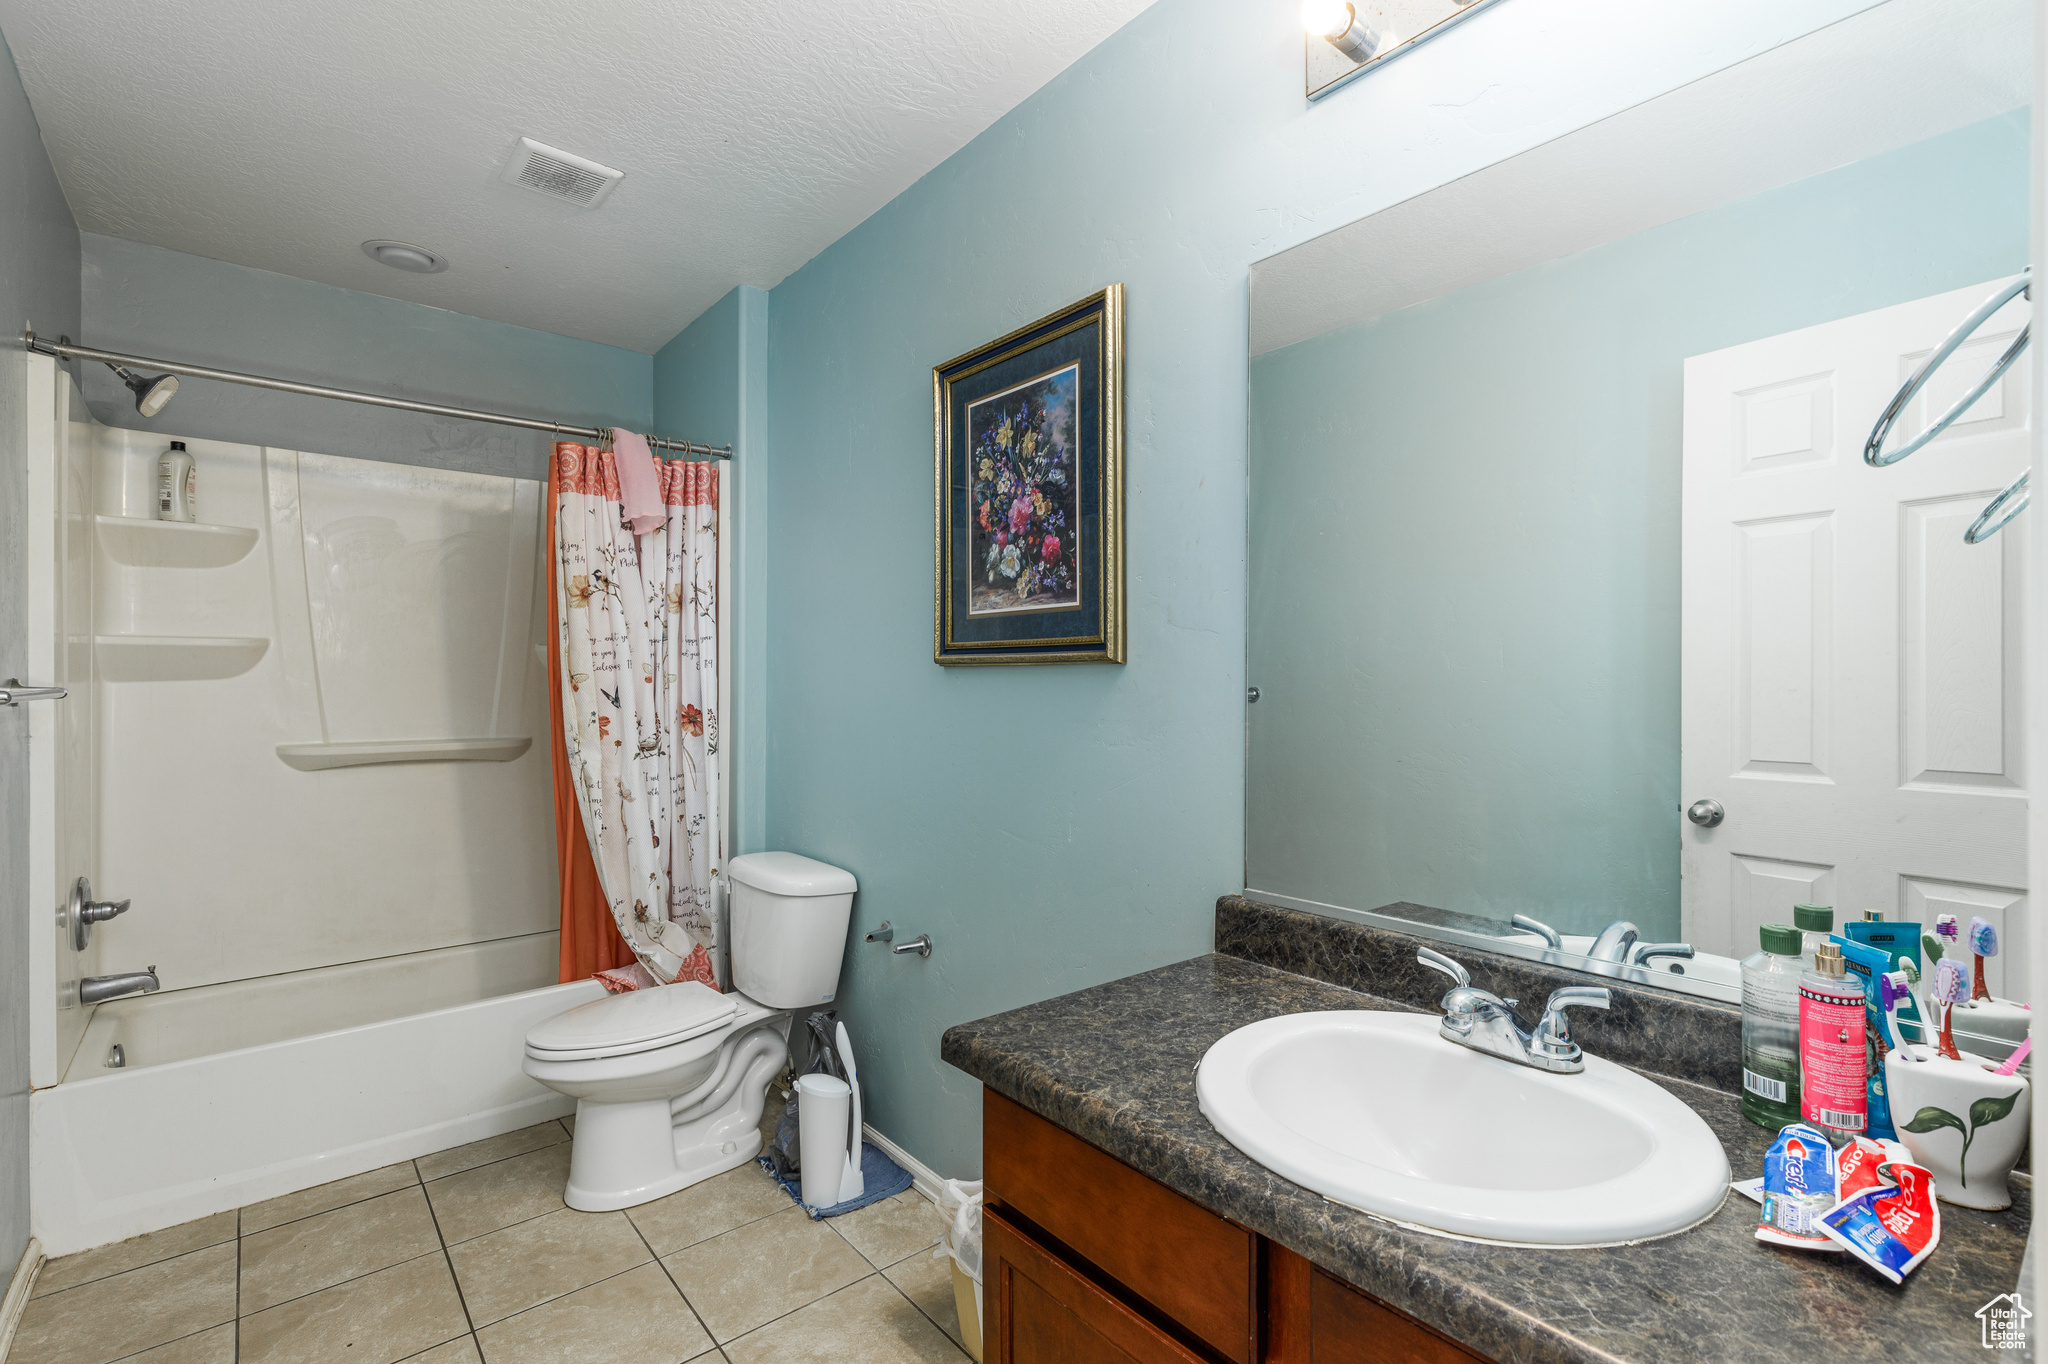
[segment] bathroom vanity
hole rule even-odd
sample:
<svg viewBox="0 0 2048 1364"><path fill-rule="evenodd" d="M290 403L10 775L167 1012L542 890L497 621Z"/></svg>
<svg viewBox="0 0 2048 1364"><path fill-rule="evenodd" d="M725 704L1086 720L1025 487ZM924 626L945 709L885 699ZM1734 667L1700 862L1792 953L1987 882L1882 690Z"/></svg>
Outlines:
<svg viewBox="0 0 2048 1364"><path fill-rule="evenodd" d="M1327 1010L1411 1010L1433 1004L1442 979L1412 964L1422 938L1227 897L1218 903L1216 953L949 1029L942 1056L984 1082L984 1174L987 1191L984 1340L989 1364L1093 1361L1363 1364L1367 1361L1704 1360L1813 1361L1872 1357L1908 1345L1916 1360L1981 1357L1976 1309L2016 1284L2030 1216L2029 1182L2016 1179L2014 1207L1996 1214L1942 1205L1942 1246L1900 1289L1840 1256L1774 1249L1754 1241L1755 1205L1733 1194L1699 1226L1658 1240L1590 1249L1535 1249L1476 1243L1403 1227L1335 1204L1255 1163L1220 1136L1197 1107L1195 1068L1218 1038L1260 1018ZM1770 1134L1741 1120L1734 1082L1735 1009L1614 982L1615 1007L1579 1029L1586 1051L1625 1063L1696 1111L1719 1139L1737 1179L1759 1173ZM1541 988L1584 980L1577 972L1479 952L1460 952L1478 981L1504 995L1541 998ZM1504 1113L1497 1159L1516 1160L1515 1117Z"/></svg>
<svg viewBox="0 0 2048 1364"><path fill-rule="evenodd" d="M1144 1364L1193 1364L1217 1355L1241 1364L1298 1360L1356 1364L1382 1360L1463 1361L1480 1357L1345 1283L1289 1249L1210 1211L992 1090L984 1090L986 1208L984 1270L990 1324L984 1343L1001 1364L1046 1360L1132 1360Z"/></svg>

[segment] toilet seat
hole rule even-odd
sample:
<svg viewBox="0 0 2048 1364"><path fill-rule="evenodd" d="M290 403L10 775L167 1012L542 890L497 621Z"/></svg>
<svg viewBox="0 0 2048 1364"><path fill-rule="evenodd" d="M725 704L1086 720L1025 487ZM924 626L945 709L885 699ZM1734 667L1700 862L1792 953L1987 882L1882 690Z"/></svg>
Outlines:
<svg viewBox="0 0 2048 1364"><path fill-rule="evenodd" d="M535 1026L526 1037L526 1054L536 1061L561 1062L623 1056L664 1048L726 1028L742 1010L739 997L720 993L701 983L693 981L613 995L581 1005Z"/></svg>

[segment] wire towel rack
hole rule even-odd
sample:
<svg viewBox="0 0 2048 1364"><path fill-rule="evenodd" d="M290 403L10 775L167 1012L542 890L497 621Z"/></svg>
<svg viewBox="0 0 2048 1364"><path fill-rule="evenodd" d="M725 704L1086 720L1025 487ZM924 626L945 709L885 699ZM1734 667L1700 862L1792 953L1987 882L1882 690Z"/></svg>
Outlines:
<svg viewBox="0 0 2048 1364"><path fill-rule="evenodd" d="M1888 453L1883 448L1895 422L1940 366L1993 315L2016 297L2030 297L2030 266L2001 286L1965 319L1918 366L1881 414L1864 446L1863 458L1870 467L1886 467L1910 456L1943 433L2004 375L2030 343L2030 321L1984 375L1921 433ZM2029 472L2024 472L1987 505L1963 535L1965 542L1974 546L1993 536L2027 508Z"/></svg>

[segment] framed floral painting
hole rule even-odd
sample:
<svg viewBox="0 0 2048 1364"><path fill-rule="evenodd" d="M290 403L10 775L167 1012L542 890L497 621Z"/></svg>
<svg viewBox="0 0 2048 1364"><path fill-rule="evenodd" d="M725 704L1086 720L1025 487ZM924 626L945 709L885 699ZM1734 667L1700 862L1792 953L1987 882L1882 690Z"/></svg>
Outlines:
<svg viewBox="0 0 2048 1364"><path fill-rule="evenodd" d="M1123 285L1117 284L935 369L935 662L948 665L1125 662L1122 361Z"/></svg>

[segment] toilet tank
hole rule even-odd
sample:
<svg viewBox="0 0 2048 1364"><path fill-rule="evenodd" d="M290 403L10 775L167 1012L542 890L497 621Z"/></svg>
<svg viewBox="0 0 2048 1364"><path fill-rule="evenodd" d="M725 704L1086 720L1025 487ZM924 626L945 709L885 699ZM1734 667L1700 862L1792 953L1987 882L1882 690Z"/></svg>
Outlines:
<svg viewBox="0 0 2048 1364"><path fill-rule="evenodd" d="M797 1008L829 1003L835 998L856 882L851 872L789 852L764 852L735 857L727 866L732 979L736 990L761 1004L776 1008Z"/></svg>

